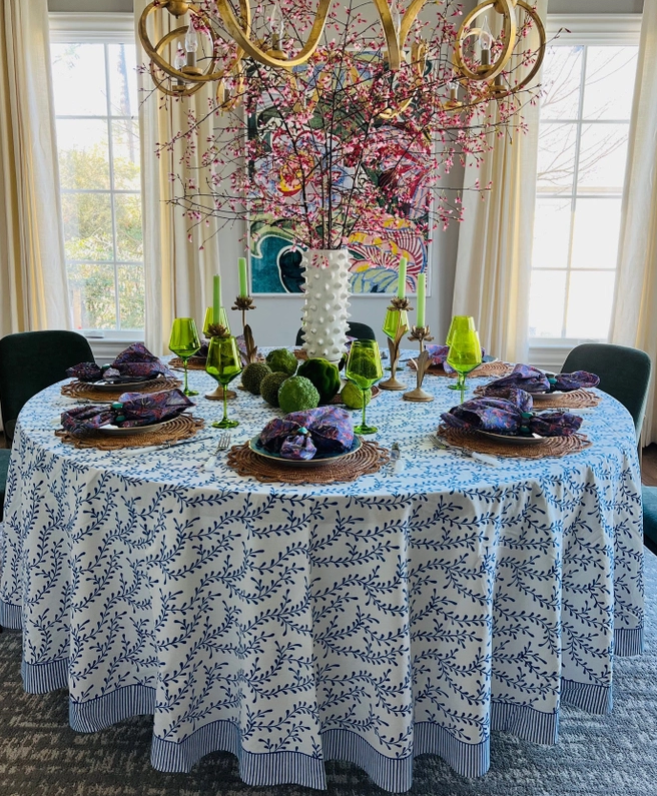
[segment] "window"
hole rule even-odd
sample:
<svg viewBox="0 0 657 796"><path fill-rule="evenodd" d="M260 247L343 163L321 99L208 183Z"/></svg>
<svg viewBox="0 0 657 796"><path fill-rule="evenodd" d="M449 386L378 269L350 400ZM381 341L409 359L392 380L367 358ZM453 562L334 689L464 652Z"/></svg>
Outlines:
<svg viewBox="0 0 657 796"><path fill-rule="evenodd" d="M71 303L75 328L101 336L103 329L108 336L131 336L144 326L144 281L140 181L140 150L138 120L137 56L132 23L122 25L113 20L106 32L101 29L105 17L122 15L99 15L93 23L87 14L86 24L78 19L74 30L62 29L67 23L51 22L51 52L66 262Z"/></svg>
<svg viewBox="0 0 657 796"><path fill-rule="evenodd" d="M607 340L613 304L622 196L638 47L632 35L622 37L617 32L615 42L602 35L563 34L546 54L543 82L546 94L541 103L539 141L538 174L529 319L529 333L534 345L547 341Z"/></svg>

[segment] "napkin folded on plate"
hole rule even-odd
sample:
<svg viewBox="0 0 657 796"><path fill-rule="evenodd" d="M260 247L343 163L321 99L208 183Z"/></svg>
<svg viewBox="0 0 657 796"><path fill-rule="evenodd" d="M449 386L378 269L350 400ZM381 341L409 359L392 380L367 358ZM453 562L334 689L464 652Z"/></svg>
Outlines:
<svg viewBox="0 0 657 796"><path fill-rule="evenodd" d="M499 396L499 391L509 388L517 388L530 393L546 393L558 391L567 392L582 388L589 388L596 387L600 381L597 375L584 371L576 371L572 373L563 373L555 375L549 375L534 367L521 364L517 364L511 374L491 382L483 390L484 396Z"/></svg>
<svg viewBox="0 0 657 796"><path fill-rule="evenodd" d="M122 394L117 402L111 404L79 406L62 413L61 420L63 428L74 436L83 436L103 426L112 425L125 428L150 425L175 418L194 404L180 389L153 393L126 392Z"/></svg>
<svg viewBox="0 0 657 796"><path fill-rule="evenodd" d="M119 385L123 382L128 382L153 379L160 375L167 376L172 375L166 366L141 343L134 343L119 354L111 365L102 367L93 362L82 363L67 369L66 374L70 377L74 377L83 382L94 382L102 380L106 382L113 382Z"/></svg>
<svg viewBox="0 0 657 796"><path fill-rule="evenodd" d="M314 409L290 413L283 418L276 418L268 423L260 434L259 441L265 450L293 460L308 460L314 458L316 454L341 453L351 449L354 441L354 434L349 413L345 410L337 407L325 406Z"/></svg>
<svg viewBox="0 0 657 796"><path fill-rule="evenodd" d="M504 396L488 396L470 400L452 408L440 416L446 425L455 429L485 431L504 435L529 436L536 434L543 436L570 436L578 431L582 422L582 418L566 412L545 412L537 415L531 411L533 404L531 395L522 389L508 388L504 391Z"/></svg>

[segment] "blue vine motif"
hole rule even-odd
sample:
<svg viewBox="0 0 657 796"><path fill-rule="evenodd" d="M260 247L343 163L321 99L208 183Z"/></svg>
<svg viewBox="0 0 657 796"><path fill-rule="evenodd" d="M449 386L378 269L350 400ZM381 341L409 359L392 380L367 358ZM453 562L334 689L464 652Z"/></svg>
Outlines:
<svg viewBox="0 0 657 796"><path fill-rule="evenodd" d="M242 778L256 786L290 782L325 788L324 760L341 757L361 765L381 787L401 792L411 786L413 757L425 753L440 753L461 775L478 776L488 769L490 730L503 729L540 743L556 742L559 708L564 701L601 714L610 709L613 655L639 654L642 644L643 608L641 500L634 431L630 415L609 396L585 414L582 429L594 443L590 449L562 459L501 459L498 469L434 449L429 436L453 401L446 379L427 377L424 384L436 397L434 404L407 404L390 392L375 398L368 411L382 444L401 443L403 469L366 476L352 483L311 486L266 485L236 475L220 457L214 471L204 466L216 443L207 439L169 450L144 450L137 456L68 447L52 434L62 409L71 405L56 385L30 401L21 414L15 436L0 545L0 624L23 628L25 688L34 693L68 686L73 728L90 732L137 713L154 713L153 764L165 770L187 771L203 755L220 748L239 754ZM236 443L257 434L273 413L260 399L243 393L232 410L241 422ZM221 408L200 400L196 413L212 421ZM201 392L211 387L204 373L189 374Z"/></svg>

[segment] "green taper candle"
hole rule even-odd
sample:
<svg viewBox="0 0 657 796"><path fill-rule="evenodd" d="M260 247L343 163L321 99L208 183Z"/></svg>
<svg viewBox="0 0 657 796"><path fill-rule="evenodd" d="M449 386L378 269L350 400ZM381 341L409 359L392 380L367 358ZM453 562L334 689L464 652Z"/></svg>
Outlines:
<svg viewBox="0 0 657 796"><path fill-rule="evenodd" d="M213 324L219 323L221 301L220 298L220 276L215 274L213 282Z"/></svg>
<svg viewBox="0 0 657 796"><path fill-rule="evenodd" d="M402 257L400 261L398 273L399 277L398 280L398 284L397 297L401 299L405 298L406 281L407 261L406 257Z"/></svg>
<svg viewBox="0 0 657 796"><path fill-rule="evenodd" d="M417 327L425 327L426 294L426 274L423 273L419 275L417 285L417 301L418 305L417 314Z"/></svg>
<svg viewBox="0 0 657 796"><path fill-rule="evenodd" d="M240 297L248 297L247 278L247 265L246 258L240 257L238 261L239 279L239 283Z"/></svg>

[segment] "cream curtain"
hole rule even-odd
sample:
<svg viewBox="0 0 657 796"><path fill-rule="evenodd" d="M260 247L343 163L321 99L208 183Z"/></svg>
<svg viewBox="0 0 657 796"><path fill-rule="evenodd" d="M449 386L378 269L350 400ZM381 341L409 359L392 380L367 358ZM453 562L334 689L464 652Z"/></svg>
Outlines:
<svg viewBox="0 0 657 796"><path fill-rule="evenodd" d="M156 156L157 145L170 140L188 127L187 112L191 109L200 117L207 114L208 100L216 86L211 85L202 89L190 98L164 100L162 93L154 92L150 74L146 71L140 78L140 86L143 90L140 116L145 279L146 283L145 306L145 341L148 348L158 355L168 353L168 341L173 319L177 317L192 317L201 323L211 292L211 278L219 269L219 240L217 235L210 237L215 229L203 226L192 231L192 242L188 241L190 223L181 209L167 203L175 190L170 178L172 174L203 181L206 175L199 169L199 157L195 157L185 166L180 160L183 150L182 143L172 152ZM149 16L149 33L154 44L170 30L169 23L181 24L163 10ZM211 117L202 127L199 134L197 155L201 155L206 137L218 119ZM134 7L136 26L149 0L135 0ZM147 58L137 36L138 62L147 63Z"/></svg>
<svg viewBox="0 0 657 796"><path fill-rule="evenodd" d="M470 162L466 172L463 202L464 220L460 227L452 314L474 316L483 346L498 357L515 362L528 361L528 313L537 165L539 107L535 105L523 108L522 117L529 131L499 138L491 137L492 148L479 170ZM470 189L477 179L482 186L493 183L483 202L478 191ZM544 24L547 16L547 0L538 0L537 9Z"/></svg>
<svg viewBox="0 0 657 796"><path fill-rule="evenodd" d="M47 0L2 0L0 19L0 190L3 200L0 204L0 335L21 331L51 328L67 328L71 326L64 255L50 61Z"/></svg>
<svg viewBox="0 0 657 796"><path fill-rule="evenodd" d="M655 376L657 372L657 69L657 0L645 0L644 5L633 107L629 137L629 147L625 181L616 287L616 300L610 331L610 342L642 349L650 355L653 366L653 375L642 433L643 445L657 441L657 398L655 392Z"/></svg>

